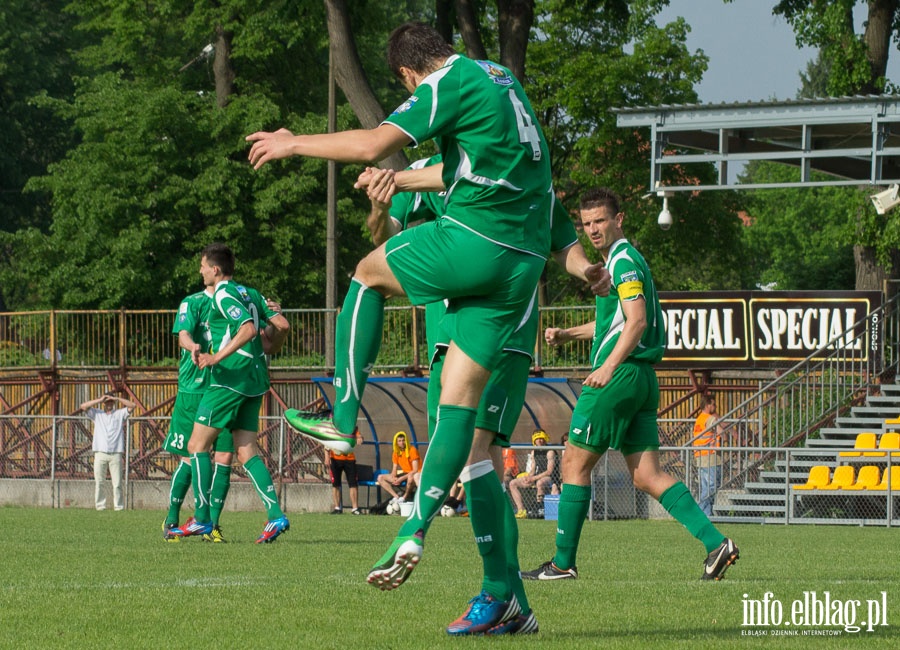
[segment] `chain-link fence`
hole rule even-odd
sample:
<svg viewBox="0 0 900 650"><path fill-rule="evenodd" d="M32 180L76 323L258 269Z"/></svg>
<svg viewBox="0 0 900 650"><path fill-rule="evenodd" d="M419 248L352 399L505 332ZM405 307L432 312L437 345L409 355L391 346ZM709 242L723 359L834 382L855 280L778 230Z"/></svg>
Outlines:
<svg viewBox="0 0 900 650"><path fill-rule="evenodd" d="M697 457L689 447L661 447L660 462L662 469L685 484L714 521L774 523L834 523L894 526L900 524L900 451L887 450L882 448L834 449L747 447L718 447L713 453ZM0 416L0 504L90 508L94 506L94 484L91 424L85 417ZM286 508L291 511L327 512L331 506L331 487L322 447L297 434L277 416L261 418L258 445ZM124 484L127 508L165 508L169 481L179 459L161 450L170 418L132 417L127 421ZM504 459L504 478L512 509L523 518L555 518L558 511L563 446L514 445ZM593 471L590 519L598 520L669 517L656 500L634 488L625 459L618 451L603 454ZM390 442L366 441L356 452L359 466L370 472L389 470ZM250 482L236 463L229 509L254 509L259 507ZM376 485L361 487L360 505L370 508L384 497ZM728 483L724 478L739 475L746 478L741 484ZM419 451L427 458L427 445L422 444ZM547 474L537 481L531 479L537 474ZM545 460L535 461L535 455L545 455Z"/></svg>

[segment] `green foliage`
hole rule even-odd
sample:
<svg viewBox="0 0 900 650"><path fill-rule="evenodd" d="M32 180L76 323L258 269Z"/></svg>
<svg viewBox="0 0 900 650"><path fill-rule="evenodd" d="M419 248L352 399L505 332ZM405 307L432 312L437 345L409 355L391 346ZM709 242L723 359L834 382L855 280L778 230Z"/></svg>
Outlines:
<svg viewBox="0 0 900 650"><path fill-rule="evenodd" d="M18 304L15 297L20 291L23 278L8 279L9 271L18 263L13 258L13 233L30 227L45 228L52 219L47 195L23 193L28 177L45 173L47 163L58 158L73 142L66 124L45 107L35 103L34 99L44 94L59 96L71 93L74 65L69 52L78 44L80 36L72 31L73 20L61 11L66 2L58 0L5 0L0 5L0 275L0 279L0 311ZM30 261L18 261L22 266L31 266Z"/></svg>
<svg viewBox="0 0 900 650"><path fill-rule="evenodd" d="M744 230L750 254L749 260L760 285L774 284L780 290L852 290L855 286L855 264L852 245L859 241L857 233L871 227L864 224L874 212L866 193L851 187L812 187L796 189L757 190L749 192L746 207L752 226ZM797 176L796 169L776 163L752 162L747 167L740 181L758 183L788 182Z"/></svg>
<svg viewBox="0 0 900 650"><path fill-rule="evenodd" d="M254 172L247 163L246 133L283 126L309 132L324 131L324 80L327 73L327 43L321 30L322 3L299 3L263 9L248 1L216 5L113 2L74 2L68 10L81 18L80 28L95 39L78 53L80 62L92 73L79 79L72 100L43 98L39 106L70 122L80 141L43 176L33 177L27 187L35 194L52 196L53 221L47 230L38 226L0 237L0 246L10 251L8 264L0 266L6 300L19 308L166 308L199 286L197 253L212 240L226 241L238 254L238 278L293 307L319 306L324 302L325 214L325 162L291 161ZM217 24L234 30L232 61L238 73L248 71L248 81L239 76L235 85L248 91L233 95L226 109L217 107L208 63L198 62L179 75L176 71L209 41ZM346 167L340 170L340 247L343 285L350 268L369 246L360 233L366 209L361 193L349 188L360 168ZM340 111L339 128L356 126L352 113L345 107Z"/></svg>
<svg viewBox="0 0 900 650"><path fill-rule="evenodd" d="M747 282L741 273L743 257L735 196L730 193L710 192L679 196L669 202L678 222L669 232L662 232L655 223L661 206L658 199L640 199L647 191L649 145L647 132L628 132L618 127L612 108L697 102L694 87L706 69L707 57L700 51L689 53L683 42L689 28L682 18L658 27L654 17L665 3L658 0L641 0L624 4L567 0L549 0L539 3L538 37L529 47L527 90L550 143L556 183L571 211L577 210L578 196L590 186L608 186L623 196L626 235L639 246L654 272L655 279L661 290L741 288ZM548 271L550 297L567 302L579 286L554 270ZM695 172L711 178L712 170L708 164ZM588 298L583 292L574 294L582 302ZM612 4L617 10L603 11L606 4Z"/></svg>
<svg viewBox="0 0 900 650"><path fill-rule="evenodd" d="M809 2L805 0L782 0L776 4L773 13L783 15L794 30L798 46L820 47L821 57L829 62L829 73L826 86L829 96L855 95L871 84L880 89L885 88L885 79L872 79L872 71L867 56L867 49L862 36L854 32L853 11L854 6L865 3L861 0L832 0L828 2Z"/></svg>

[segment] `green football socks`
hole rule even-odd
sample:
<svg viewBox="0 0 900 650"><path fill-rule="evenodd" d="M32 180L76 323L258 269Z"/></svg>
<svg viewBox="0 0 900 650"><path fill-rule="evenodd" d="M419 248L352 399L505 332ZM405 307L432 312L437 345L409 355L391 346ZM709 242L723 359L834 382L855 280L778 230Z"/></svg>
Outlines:
<svg viewBox="0 0 900 650"><path fill-rule="evenodd" d="M412 535L421 529L426 532L433 518L440 510L448 493L460 474L468 457L474 435L475 409L460 406L440 405L438 408L434 435L430 442L422 470L420 481L415 497L415 504L412 515L401 527L398 537Z"/></svg>
<svg viewBox="0 0 900 650"><path fill-rule="evenodd" d="M334 385L336 393L334 407L334 426L343 433L352 433L355 429L366 380L380 348L382 337L385 298L377 291L367 287L354 278L350 283L350 287L336 322L336 352Z"/></svg>
<svg viewBox="0 0 900 650"><path fill-rule="evenodd" d="M587 486L563 483L559 504L556 540L556 553L553 559L554 564L561 569L569 569L576 566L576 560L577 550L584 522L589 509L591 494L591 486Z"/></svg>
<svg viewBox="0 0 900 650"><path fill-rule="evenodd" d="M505 534L504 540L506 552L507 570L507 579L513 593L516 597L524 615L530 613L531 609L521 577L518 555L518 543L519 537L518 524L504 489L503 496L503 510L502 515Z"/></svg>
<svg viewBox="0 0 900 650"><path fill-rule="evenodd" d="M195 507L194 519L200 523L207 523L211 522L209 498L212 482L212 464L209 452L198 452L191 454L192 470L192 488L194 493Z"/></svg>
<svg viewBox="0 0 900 650"><path fill-rule="evenodd" d="M192 472L190 462L178 462L177 467L173 473L170 486L169 501L169 507L165 523L168 524L178 524L182 505L186 495L192 484Z"/></svg>
<svg viewBox="0 0 900 650"><path fill-rule="evenodd" d="M659 502L670 515L678 521L696 538L703 543L708 554L714 550L725 540L725 536L720 533L697 504L686 485L679 481L670 487L660 495Z"/></svg>
<svg viewBox="0 0 900 650"><path fill-rule="evenodd" d="M508 579L506 530L502 509L512 513L506 501L502 486L499 481L490 460L484 460L465 467L459 475L466 492L466 499L477 548L482 558L484 570L482 589L501 601L508 601L511 591Z"/></svg>
<svg viewBox="0 0 900 650"><path fill-rule="evenodd" d="M221 513L224 507L226 497L230 488L231 465L216 463L213 476L210 500L210 507L211 519L214 526L218 526Z"/></svg>
<svg viewBox="0 0 900 650"><path fill-rule="evenodd" d="M258 456L253 456L244 464L244 468L249 476L256 490L262 501L267 513L267 517L269 521L282 517L284 514L278 502L275 488L269 472L265 465L264 461Z"/></svg>

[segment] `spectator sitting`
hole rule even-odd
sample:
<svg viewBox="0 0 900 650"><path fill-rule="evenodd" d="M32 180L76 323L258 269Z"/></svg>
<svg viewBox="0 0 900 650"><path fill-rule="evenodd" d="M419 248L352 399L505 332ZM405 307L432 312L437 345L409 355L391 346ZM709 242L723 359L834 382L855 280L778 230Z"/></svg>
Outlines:
<svg viewBox="0 0 900 650"><path fill-rule="evenodd" d="M516 508L516 518L522 519L527 518L528 514L524 506L521 493L521 488L535 487L538 509L542 509L544 494L548 493L556 494L558 490L552 478L557 466L556 452L551 450L534 449L529 455L527 470L509 483L509 491ZM542 429L536 429L532 435L532 444L536 447L542 447L550 442L549 436Z"/></svg>
<svg viewBox="0 0 900 650"><path fill-rule="evenodd" d="M392 469L389 474L383 474L378 477L378 485L392 495L392 503L402 502L411 498L419 481L422 461L416 448L408 443L406 433L402 431L396 433L393 440ZM403 495L398 494L397 488L404 487Z"/></svg>

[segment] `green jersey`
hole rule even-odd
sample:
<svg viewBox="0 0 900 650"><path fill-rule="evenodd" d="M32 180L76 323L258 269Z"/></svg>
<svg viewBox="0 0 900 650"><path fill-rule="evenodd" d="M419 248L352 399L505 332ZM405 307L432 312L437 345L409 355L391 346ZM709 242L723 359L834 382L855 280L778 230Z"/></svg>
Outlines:
<svg viewBox="0 0 900 650"><path fill-rule="evenodd" d="M208 326L208 319L212 301L212 295L204 291L187 296L181 303L171 332L177 336L182 331L187 331L194 342L200 344L200 352L208 352L210 345L210 336ZM180 347L181 352L178 375L178 391L187 393L202 394L206 389L209 383L209 368L201 369L195 365L190 352Z"/></svg>
<svg viewBox="0 0 900 650"><path fill-rule="evenodd" d="M435 138L444 160L443 181L447 190L440 215L502 246L543 257L549 253L549 216L552 193L548 147L531 106L520 84L507 69L488 61L476 61L455 54L448 58L442 67L426 77L411 96L384 121L406 132L414 144Z"/></svg>
<svg viewBox="0 0 900 650"><path fill-rule="evenodd" d="M433 193L423 193L418 203L411 193L403 193L394 197L393 202L399 197L405 197L401 202L392 204L390 213L405 229L411 221L434 219L428 214L429 206L433 206L437 195ZM521 324L505 346L504 350L519 352L530 356L533 352L539 323L539 314L536 292L532 302ZM564 250L577 243L577 234L573 224L560 201L554 197L551 214L550 225L551 250L555 252ZM447 308L446 300L426 304L425 320L429 354L433 353L435 346L449 346L449 338L445 330L439 325ZM403 214L404 206L410 210Z"/></svg>
<svg viewBox="0 0 900 650"><path fill-rule="evenodd" d="M620 239L611 246L606 267L611 275L612 287L607 297L596 297L596 327L591 351L592 369L598 369L611 353L624 327L625 321L622 303L643 297L647 314L647 326L638 344L627 358L655 364L661 360L665 352L666 336L661 306L651 273L644 258L626 239Z"/></svg>
<svg viewBox="0 0 900 650"><path fill-rule="evenodd" d="M210 353L216 353L231 341L245 322L252 321L259 331L273 312L268 309L264 297L254 289L242 286L231 280L219 282L216 286L209 319L211 342ZM258 335L250 341L216 365L212 367L210 385L226 388L247 396L258 396L264 394L269 388L268 372L261 339Z"/></svg>

